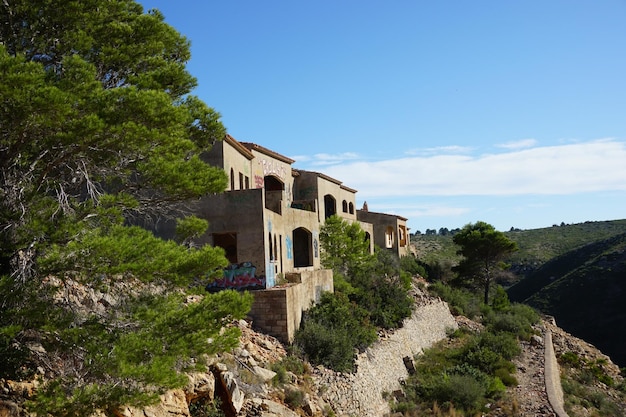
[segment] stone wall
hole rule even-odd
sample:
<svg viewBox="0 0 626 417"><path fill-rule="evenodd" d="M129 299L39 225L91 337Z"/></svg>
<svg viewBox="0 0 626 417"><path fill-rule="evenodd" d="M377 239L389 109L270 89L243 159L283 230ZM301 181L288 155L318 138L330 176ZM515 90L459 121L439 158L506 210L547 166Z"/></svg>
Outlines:
<svg viewBox="0 0 626 417"><path fill-rule="evenodd" d="M392 393L400 388L400 382L409 376L403 360L404 357L413 357L438 341L446 337L448 329L455 329L459 327L450 312L447 303L439 300L426 299L422 304L418 306L411 317L405 321L403 327L376 343L358 356L356 373L350 374L342 374L319 368L315 369L315 381L326 402L332 405L338 417L346 416L379 417L390 412L387 400L383 398L383 393Z"/></svg>
<svg viewBox="0 0 626 417"><path fill-rule="evenodd" d="M303 311L307 310L312 304L318 302L323 292L330 292L334 291L332 270L317 270L315 271L304 271L297 273L289 274L288 278L290 283L286 285L253 292L254 300L249 316L253 323L253 327L275 337L285 343L289 343L293 340L295 333L299 327L301 322Z"/></svg>

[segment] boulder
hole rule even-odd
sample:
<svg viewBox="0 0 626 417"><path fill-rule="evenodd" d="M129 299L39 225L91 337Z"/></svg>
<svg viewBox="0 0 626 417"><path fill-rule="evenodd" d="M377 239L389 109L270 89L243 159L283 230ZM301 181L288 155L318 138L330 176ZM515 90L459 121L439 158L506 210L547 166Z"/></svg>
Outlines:
<svg viewBox="0 0 626 417"><path fill-rule="evenodd" d="M133 407L125 407L121 409L116 413L116 417L190 417L189 409L184 391L180 388L175 390L171 390L160 396L160 403L158 404L141 409Z"/></svg>
<svg viewBox="0 0 626 417"><path fill-rule="evenodd" d="M259 366L254 366L253 369L255 374L258 376L265 382L271 381L276 375L276 372L267 369Z"/></svg>
<svg viewBox="0 0 626 417"><path fill-rule="evenodd" d="M213 399L215 394L215 376L211 373L204 373L200 372L188 375L189 379L189 382L185 390L188 404L189 403L199 398L208 398Z"/></svg>

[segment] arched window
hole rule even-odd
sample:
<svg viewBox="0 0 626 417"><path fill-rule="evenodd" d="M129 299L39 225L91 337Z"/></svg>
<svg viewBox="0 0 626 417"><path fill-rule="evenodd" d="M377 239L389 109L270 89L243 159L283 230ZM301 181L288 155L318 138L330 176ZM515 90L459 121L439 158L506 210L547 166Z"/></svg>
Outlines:
<svg viewBox="0 0 626 417"><path fill-rule="evenodd" d="M349 212L348 211L348 204L346 200L343 200L342 203L342 211L345 213Z"/></svg>
<svg viewBox="0 0 626 417"><path fill-rule="evenodd" d="M385 240L386 248L393 248L394 244L394 228L390 226L386 228L385 236Z"/></svg>
<svg viewBox="0 0 626 417"><path fill-rule="evenodd" d="M293 243L294 263L294 267L304 267L313 265L312 246L312 236L311 232L304 228L301 227L293 230Z"/></svg>
<svg viewBox="0 0 626 417"><path fill-rule="evenodd" d="M282 210L284 185L279 179L273 176L264 176L265 200L265 208L274 211L275 213L282 214Z"/></svg>
<svg viewBox="0 0 626 417"><path fill-rule="evenodd" d="M336 214L336 201L335 199L332 195L328 194L324 196L324 198L325 218L328 218Z"/></svg>
<svg viewBox="0 0 626 417"><path fill-rule="evenodd" d="M234 170L232 167L230 170L230 190L235 190L235 177Z"/></svg>

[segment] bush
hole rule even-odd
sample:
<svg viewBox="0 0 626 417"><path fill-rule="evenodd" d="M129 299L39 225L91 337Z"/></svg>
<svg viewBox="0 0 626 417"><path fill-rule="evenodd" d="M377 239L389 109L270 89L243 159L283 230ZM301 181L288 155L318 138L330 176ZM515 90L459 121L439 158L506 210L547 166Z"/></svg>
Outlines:
<svg viewBox="0 0 626 417"><path fill-rule="evenodd" d="M367 312L358 306L350 302L344 294L338 293L324 293L319 304L313 307L306 313L302 326L296 333L294 343L309 359L313 363L323 365L334 370L343 372L352 370L355 350L361 350L367 347L377 339L376 328L369 323Z"/></svg>
<svg viewBox="0 0 626 417"><path fill-rule="evenodd" d="M458 315L463 315L469 318L474 318L480 314L480 303L474 295L474 294L466 290L452 287L439 281L437 281L428 287L430 293L436 296L438 296L449 304L452 312Z"/></svg>
<svg viewBox="0 0 626 417"><path fill-rule="evenodd" d="M303 391L295 389L286 390L284 402L288 405L293 409L299 408L303 405L304 399L304 395Z"/></svg>
<svg viewBox="0 0 626 417"><path fill-rule="evenodd" d="M569 366L577 369L582 367L583 363L584 363L582 359L575 353L568 350L559 356L558 360L560 364Z"/></svg>
<svg viewBox="0 0 626 417"><path fill-rule="evenodd" d="M497 378L506 386L511 387L519 385L518 384L518 380L510 373L512 372L505 368L497 368L494 373Z"/></svg>
<svg viewBox="0 0 626 417"><path fill-rule="evenodd" d="M353 298L355 302L369 312L369 316L372 324L387 329L397 328L401 327L403 320L411 315L413 306L413 301L399 279L381 277L379 278L371 278L369 283L358 291Z"/></svg>
<svg viewBox="0 0 626 417"><path fill-rule="evenodd" d="M479 381L470 375L456 374L444 375L431 381L420 388L421 394L430 401L445 405L453 405L458 408L471 412L476 411L481 408L483 399L487 391L487 387L483 381Z"/></svg>
<svg viewBox="0 0 626 417"><path fill-rule="evenodd" d="M277 362L273 363L271 369L277 374L273 379L274 383L279 385L284 384L288 382L288 377L287 372L290 372L296 375L303 375L306 370L305 363L299 357L292 355L288 355L281 360Z"/></svg>
<svg viewBox="0 0 626 417"><path fill-rule="evenodd" d="M400 257L400 266L401 270L406 272L414 276L418 275L424 278L428 278L428 274L425 267L420 263L414 255L409 255Z"/></svg>
<svg viewBox="0 0 626 417"><path fill-rule="evenodd" d="M515 336L507 333L500 333L496 334L488 332L482 332L479 338L479 344L499 354L503 359L509 360L517 356L521 353L521 348Z"/></svg>
<svg viewBox="0 0 626 417"><path fill-rule="evenodd" d="M513 304L509 309L497 312L493 312L485 316L485 324L490 327L491 331L496 332L506 332L525 340L529 340L533 333L532 325L538 321L539 317L537 313L531 308L527 306L519 304Z"/></svg>

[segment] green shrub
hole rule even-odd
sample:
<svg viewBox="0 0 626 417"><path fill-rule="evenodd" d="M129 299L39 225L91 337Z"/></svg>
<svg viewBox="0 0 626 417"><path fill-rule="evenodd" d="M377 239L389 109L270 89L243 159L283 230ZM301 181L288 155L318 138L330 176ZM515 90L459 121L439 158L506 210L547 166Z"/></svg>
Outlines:
<svg viewBox="0 0 626 417"><path fill-rule="evenodd" d="M583 361L576 353L569 351L559 355L558 362L565 366L569 366L577 369L582 367Z"/></svg>
<svg viewBox="0 0 626 417"><path fill-rule="evenodd" d="M420 389L423 396L431 402L436 402L443 405L454 405L455 408L459 408L471 412L476 411L481 408L483 400L487 391L487 387L483 381L479 381L470 375L454 374L450 375L445 375L430 381Z"/></svg>
<svg viewBox="0 0 626 417"><path fill-rule="evenodd" d="M339 372L350 372L353 368L354 355L355 353L354 346L346 330L341 330L330 328L316 321L309 320L305 322L303 326L296 334L295 342L307 356L309 361L315 364L319 364Z"/></svg>
<svg viewBox="0 0 626 417"><path fill-rule="evenodd" d="M272 364L271 368L277 375L273 378L273 382L277 385L281 385L288 382L288 376L287 372L290 372L296 375L302 375L306 372L305 364L300 358L294 355L288 355L279 361Z"/></svg>
<svg viewBox="0 0 626 417"><path fill-rule="evenodd" d="M293 409L299 408L303 405L304 399L304 392L300 390L296 389L290 389L285 392L285 397L284 402L288 405Z"/></svg>
<svg viewBox="0 0 626 417"><path fill-rule="evenodd" d="M509 360L517 356L521 353L521 348L515 336L508 333L499 333L495 334L490 332L482 332L478 340L479 344L499 354L503 359Z"/></svg>
<svg viewBox="0 0 626 417"><path fill-rule="evenodd" d="M324 293L320 303L308 310L305 316L301 327L296 333L294 343L309 359L313 363L323 365L334 370L344 372L351 371L353 367L355 350L361 350L367 347L377 339L376 328L368 322L368 313L357 305L351 303L345 295L340 293Z"/></svg>
<svg viewBox="0 0 626 417"><path fill-rule="evenodd" d="M384 277L372 277L366 285L362 286L352 300L369 312L370 321L375 325L382 328L389 329L397 328L401 327L403 320L411 315L413 306L413 301L405 288L399 279Z"/></svg>
<svg viewBox="0 0 626 417"><path fill-rule="evenodd" d="M505 368L499 368L495 370L494 374L504 385L510 387L519 385L518 384L518 382L516 378L512 375L510 370Z"/></svg>
<svg viewBox="0 0 626 417"><path fill-rule="evenodd" d="M202 398L195 401L192 401L189 405L189 413L191 417L226 417L221 407L221 402L218 397L213 400L206 398Z"/></svg>
<svg viewBox="0 0 626 417"><path fill-rule="evenodd" d="M428 278L427 272L425 268L417 259L414 255L409 255L400 257L400 268L404 271L412 275L413 276L418 275L424 278Z"/></svg>
<svg viewBox="0 0 626 417"><path fill-rule="evenodd" d="M467 351L466 360L469 364L486 373L491 374L498 368L501 361L501 356L489 348L482 346L477 346Z"/></svg>
<svg viewBox="0 0 626 417"><path fill-rule="evenodd" d="M414 403L405 401L400 401L399 403L393 404L392 409L394 412L401 413L405 414L413 412L416 408L416 406Z"/></svg>
<svg viewBox="0 0 626 417"><path fill-rule="evenodd" d="M502 397L506 391L506 385L500 378L496 376L496 377L490 379L487 391L487 395L489 398L498 399Z"/></svg>
<svg viewBox="0 0 626 417"><path fill-rule="evenodd" d="M533 333L532 325L538 321L539 317L537 313L532 308L519 304L512 304L508 309L500 311L494 311L484 316L484 323L494 332L504 332L509 333L524 340L529 340Z"/></svg>
<svg viewBox="0 0 626 417"><path fill-rule="evenodd" d="M469 318L474 318L480 314L480 302L473 293L467 290L452 287L439 281L437 281L428 287L430 293L436 296L438 296L449 304L452 312L458 315L463 315Z"/></svg>

